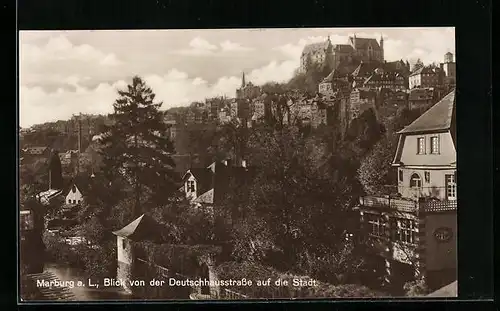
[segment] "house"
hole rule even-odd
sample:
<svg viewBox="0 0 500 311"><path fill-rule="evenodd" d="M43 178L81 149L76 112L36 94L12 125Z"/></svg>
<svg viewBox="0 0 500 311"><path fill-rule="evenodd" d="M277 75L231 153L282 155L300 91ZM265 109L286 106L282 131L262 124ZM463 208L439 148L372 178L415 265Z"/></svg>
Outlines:
<svg viewBox="0 0 500 311"><path fill-rule="evenodd" d="M442 73L439 68L435 68L431 66L426 66L419 68L409 75L409 88L411 89L419 87L420 88L435 87L441 84Z"/></svg>
<svg viewBox="0 0 500 311"><path fill-rule="evenodd" d="M73 178L67 183L65 188L63 192L65 197L65 204L70 205L75 205L83 203L85 194L89 192L89 190L91 179L89 179L85 176L78 176Z"/></svg>
<svg viewBox="0 0 500 311"><path fill-rule="evenodd" d="M398 178L397 186L398 194L388 193L361 197L358 208L361 218L361 232L370 239L374 256L383 259L387 282L402 285L405 281L423 278L431 289L436 289L455 280L457 263L456 243L457 229L457 203L455 109L455 91L452 91L412 123L399 132L399 140L394 159L392 163Z"/></svg>
<svg viewBox="0 0 500 311"><path fill-rule="evenodd" d="M51 202L61 194L62 194L62 190L60 189L49 189L45 191L43 191L41 192L36 195L37 200L42 204L44 205L48 205Z"/></svg>
<svg viewBox="0 0 500 311"><path fill-rule="evenodd" d="M352 120L358 117L365 111L369 109L376 109L376 105L377 93L376 91L365 88L354 88L350 94L350 105L349 110L350 112L349 119Z"/></svg>
<svg viewBox="0 0 500 311"><path fill-rule="evenodd" d="M257 98L252 101L251 106L250 105L251 110L252 118L251 116L252 121L257 122L262 121L265 115L265 99L267 96L265 93Z"/></svg>
<svg viewBox="0 0 500 311"><path fill-rule="evenodd" d="M47 147L40 146L36 146L34 147L29 147L21 150L21 154L26 158L32 159L39 158L43 158L48 159L51 154L51 149Z"/></svg>
<svg viewBox="0 0 500 311"><path fill-rule="evenodd" d="M66 204L79 204L83 202L83 195L80 190L75 183L70 188L66 195L65 200Z"/></svg>
<svg viewBox="0 0 500 311"><path fill-rule="evenodd" d="M380 71L378 73L376 69L375 72L366 79L363 84L364 87L375 88L385 88L393 90L401 90L405 89L405 78L402 74L396 73L387 73Z"/></svg>
<svg viewBox="0 0 500 311"><path fill-rule="evenodd" d="M429 108L435 103L434 100L435 96L434 95L434 88L415 88L411 89L408 97L408 108L411 110L417 110L424 111Z"/></svg>
<svg viewBox="0 0 500 311"><path fill-rule="evenodd" d="M234 162L228 159L223 161L217 161L204 168L190 168L183 177L184 185L184 190L186 198L196 207L201 207L212 208L225 197L228 187L237 187L246 181L252 171L247 165L245 160Z"/></svg>
<svg viewBox="0 0 500 311"><path fill-rule="evenodd" d="M343 61L334 69L330 73L327 77L325 77L319 85L319 93L324 96L328 98L333 96L333 95L338 89L342 90L349 89L351 80L351 75L355 69L359 66L359 62L353 61Z"/></svg>
<svg viewBox="0 0 500 311"><path fill-rule="evenodd" d="M186 199L193 200L205 192L212 188L213 181L212 180L212 173L210 169L206 167L204 168L192 168L187 171L182 178L184 182L184 191L186 195Z"/></svg>
<svg viewBox="0 0 500 311"><path fill-rule="evenodd" d="M376 69L381 68L382 68L383 64L379 62L371 61L373 62L367 62L361 61L358 66L351 74L351 78L354 83L354 86L361 87L363 86L367 78L368 78L374 73Z"/></svg>

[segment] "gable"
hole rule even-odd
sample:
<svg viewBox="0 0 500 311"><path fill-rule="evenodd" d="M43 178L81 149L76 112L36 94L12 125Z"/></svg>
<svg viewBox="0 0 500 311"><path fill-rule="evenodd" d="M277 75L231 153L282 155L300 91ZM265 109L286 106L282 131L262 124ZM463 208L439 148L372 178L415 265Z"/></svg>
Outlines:
<svg viewBox="0 0 500 311"><path fill-rule="evenodd" d="M456 151L453 139L450 131L443 131L441 132L437 132L421 134L401 134L393 164L393 165L416 166L428 166L429 168L435 166L454 166L456 162ZM431 154L431 137L439 137L439 154ZM417 154L417 139L422 138L424 139L424 144L425 154Z"/></svg>
<svg viewBox="0 0 500 311"><path fill-rule="evenodd" d="M73 184L69 189L68 194L67 192L66 198L79 198L83 197L83 196L80 190L76 185L77 184Z"/></svg>

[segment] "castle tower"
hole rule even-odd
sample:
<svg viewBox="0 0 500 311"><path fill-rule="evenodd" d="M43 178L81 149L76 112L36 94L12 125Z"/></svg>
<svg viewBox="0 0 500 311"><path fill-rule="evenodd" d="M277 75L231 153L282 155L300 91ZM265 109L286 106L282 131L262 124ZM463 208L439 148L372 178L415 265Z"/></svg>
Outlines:
<svg viewBox="0 0 500 311"><path fill-rule="evenodd" d="M453 54L451 52L447 52L444 57L444 61L445 65L447 63L453 63Z"/></svg>

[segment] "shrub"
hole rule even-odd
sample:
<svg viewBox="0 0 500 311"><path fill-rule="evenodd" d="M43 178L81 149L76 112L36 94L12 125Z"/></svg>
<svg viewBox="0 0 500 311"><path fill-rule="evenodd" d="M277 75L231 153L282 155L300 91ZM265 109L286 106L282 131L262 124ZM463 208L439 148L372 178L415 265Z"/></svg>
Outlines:
<svg viewBox="0 0 500 311"><path fill-rule="evenodd" d="M63 264L68 265L74 268L83 268L85 265L83 260L78 251L78 246L73 246L69 245L61 238L57 236L47 232L45 233L43 238L46 249L47 260L50 261Z"/></svg>
<svg viewBox="0 0 500 311"><path fill-rule="evenodd" d="M98 247L94 249L86 246L79 248L79 252L81 256L84 263L84 267L86 275L90 277L100 278L113 277L116 275L117 267L117 262L116 243L113 241L108 241L103 243Z"/></svg>
<svg viewBox="0 0 500 311"><path fill-rule="evenodd" d="M405 293L406 291L406 296L413 297L424 296L430 293L430 291L427 285L424 280L414 280L416 281L412 281L405 283L404 288L403 286Z"/></svg>

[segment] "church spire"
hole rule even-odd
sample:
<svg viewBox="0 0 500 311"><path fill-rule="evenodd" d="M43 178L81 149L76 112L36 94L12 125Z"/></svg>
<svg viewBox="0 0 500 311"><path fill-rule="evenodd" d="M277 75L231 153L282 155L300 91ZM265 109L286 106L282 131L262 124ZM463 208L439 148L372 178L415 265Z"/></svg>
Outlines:
<svg viewBox="0 0 500 311"><path fill-rule="evenodd" d="M243 71L242 76L242 83L241 87L244 88L246 85L245 77L245 73Z"/></svg>

